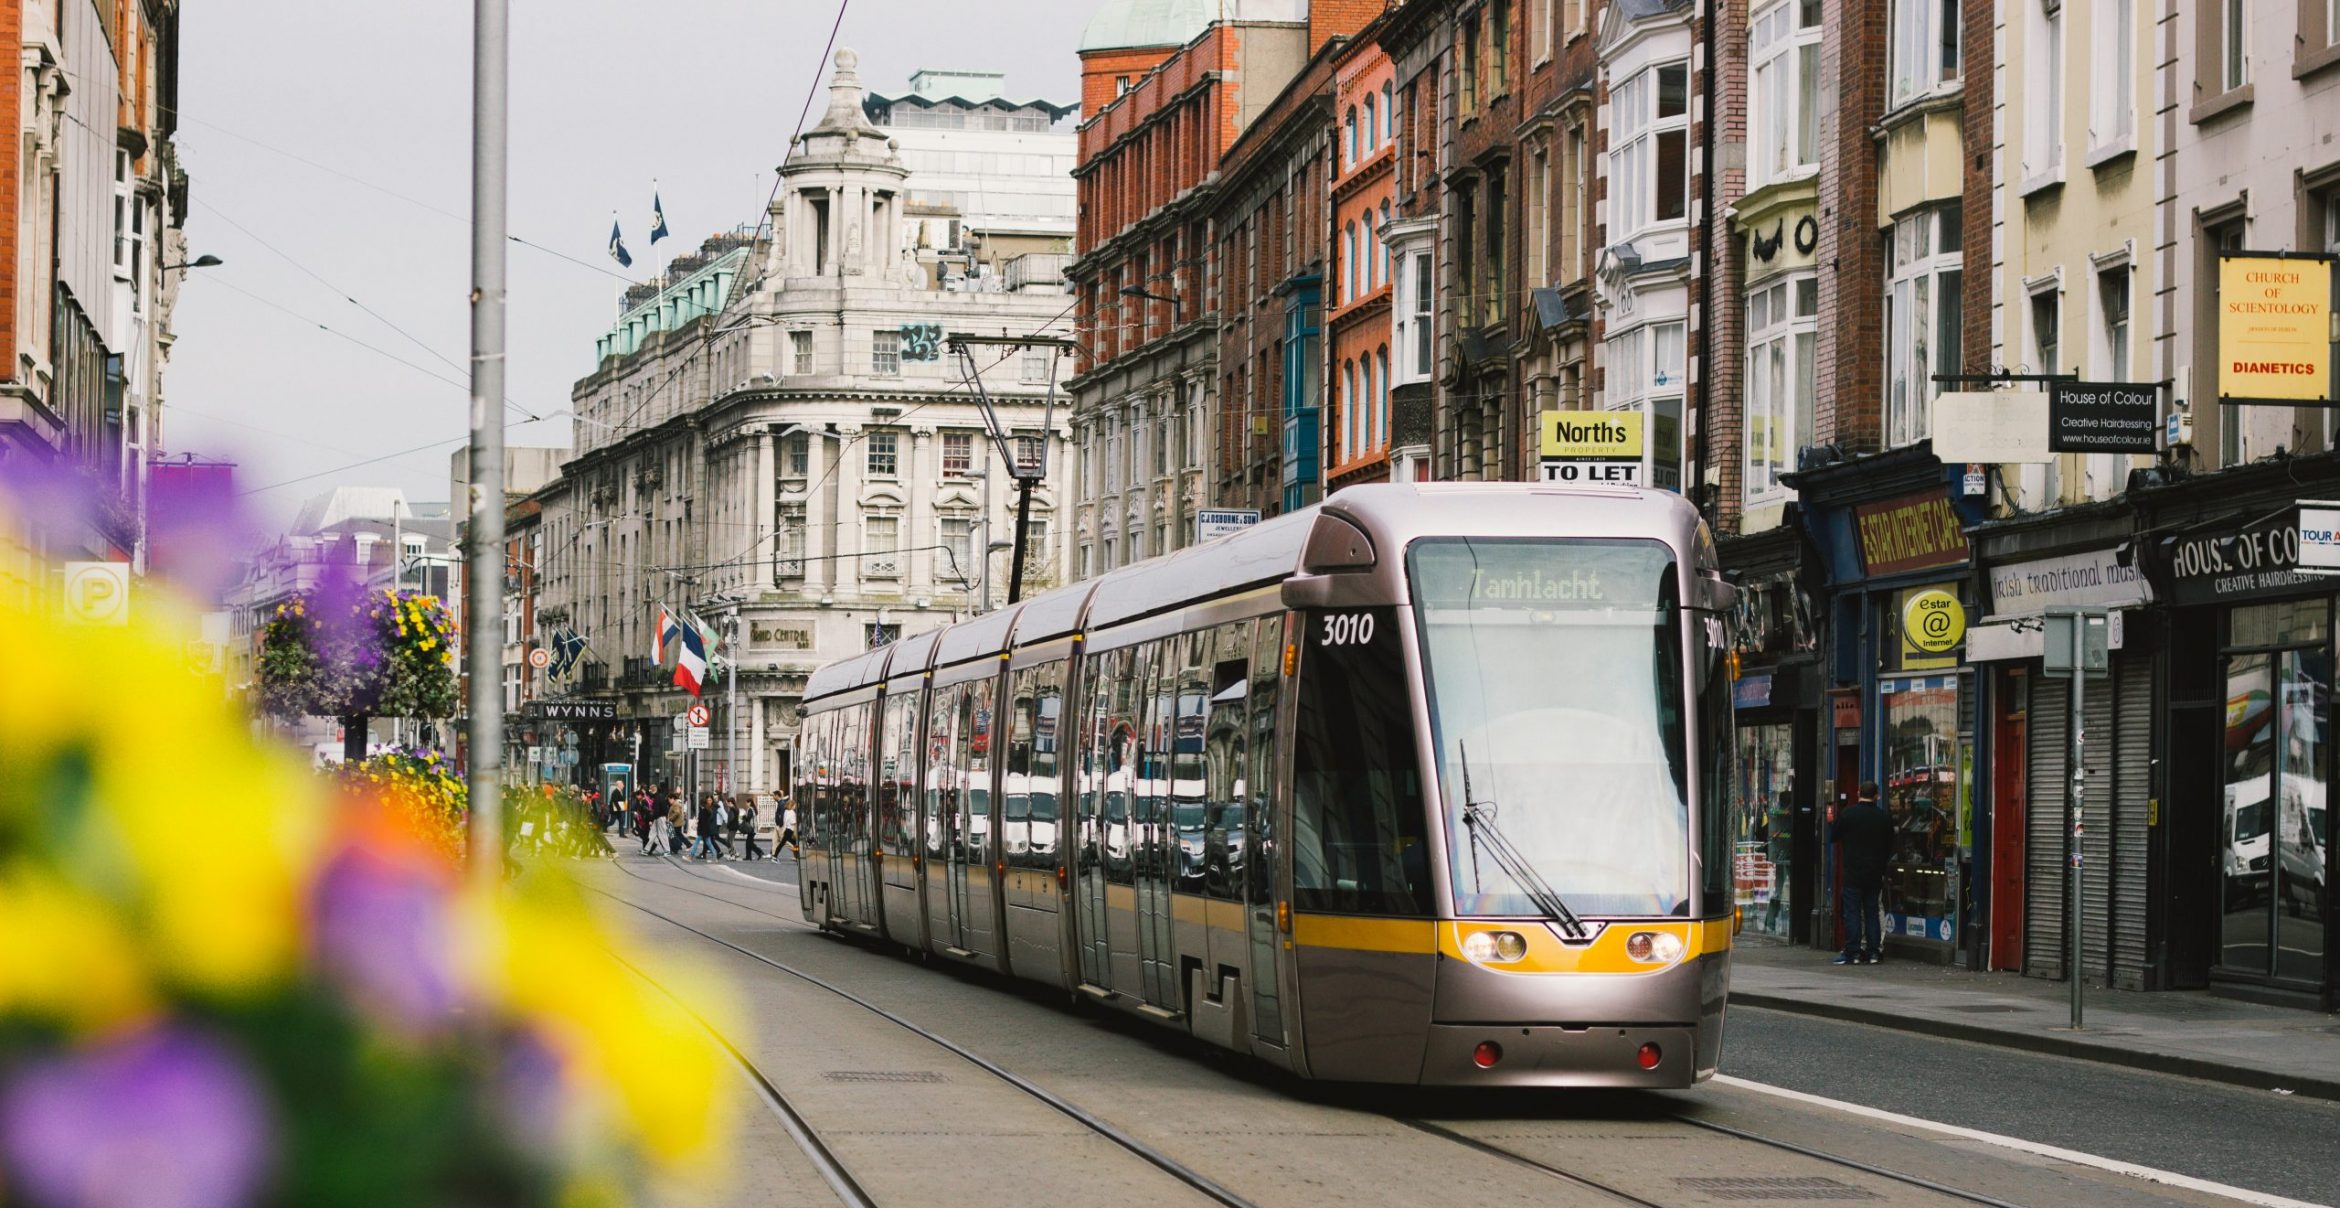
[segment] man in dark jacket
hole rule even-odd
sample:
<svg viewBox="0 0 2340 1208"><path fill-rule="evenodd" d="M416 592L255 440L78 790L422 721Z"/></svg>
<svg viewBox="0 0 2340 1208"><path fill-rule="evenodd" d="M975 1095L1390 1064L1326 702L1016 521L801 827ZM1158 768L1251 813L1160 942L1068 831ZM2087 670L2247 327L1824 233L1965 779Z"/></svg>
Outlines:
<svg viewBox="0 0 2340 1208"><path fill-rule="evenodd" d="M1858 789L1858 800L1835 817L1830 840L1841 849L1842 901L1845 946L1834 965L1877 964L1881 958L1881 888L1891 854L1892 822L1878 803L1878 786L1872 781L1863 781Z"/></svg>

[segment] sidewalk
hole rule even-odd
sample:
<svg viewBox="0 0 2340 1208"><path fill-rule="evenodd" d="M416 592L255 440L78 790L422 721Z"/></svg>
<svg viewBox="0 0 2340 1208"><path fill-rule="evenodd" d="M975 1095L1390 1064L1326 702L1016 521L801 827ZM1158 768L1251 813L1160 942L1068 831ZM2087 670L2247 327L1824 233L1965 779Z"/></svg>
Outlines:
<svg viewBox="0 0 2340 1208"><path fill-rule="evenodd" d="M2067 985L2008 973L1979 973L1905 961L1873 966L1832 966L1833 954L1807 948L1744 940L1734 947L1729 1000L1732 1005L1794 1012L2245 1086L2340 1101L2340 1016L2240 1002L2197 991L2129 992L2090 987L2086 997L2083 1031L2071 1031Z"/></svg>

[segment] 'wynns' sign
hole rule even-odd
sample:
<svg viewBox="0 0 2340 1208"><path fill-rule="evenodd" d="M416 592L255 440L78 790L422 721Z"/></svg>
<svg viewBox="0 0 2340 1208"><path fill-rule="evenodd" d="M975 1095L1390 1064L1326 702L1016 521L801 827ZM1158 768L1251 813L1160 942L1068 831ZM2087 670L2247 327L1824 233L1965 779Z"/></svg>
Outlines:
<svg viewBox="0 0 2340 1208"><path fill-rule="evenodd" d="M2300 532L2297 511L2290 510L2240 529L2215 530L2181 537L2170 550L2171 604L2179 606L2213 604L2297 591L2323 580L2299 572Z"/></svg>

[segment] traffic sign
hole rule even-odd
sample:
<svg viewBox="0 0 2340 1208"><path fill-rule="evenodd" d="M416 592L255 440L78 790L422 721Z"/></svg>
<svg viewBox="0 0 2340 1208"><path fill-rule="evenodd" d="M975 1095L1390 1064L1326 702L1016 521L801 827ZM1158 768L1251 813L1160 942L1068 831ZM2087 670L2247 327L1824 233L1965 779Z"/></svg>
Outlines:
<svg viewBox="0 0 2340 1208"><path fill-rule="evenodd" d="M694 704L688 709L687 716L688 725L694 728L703 729L711 725L711 710L704 704Z"/></svg>
<svg viewBox="0 0 2340 1208"><path fill-rule="evenodd" d="M531 649L527 657L529 665L533 668L542 669L548 666L551 660L551 653L549 649L539 646Z"/></svg>
<svg viewBox="0 0 2340 1208"><path fill-rule="evenodd" d="M703 726L694 726L686 731L688 739L687 748L691 750L709 750L711 746L711 730Z"/></svg>

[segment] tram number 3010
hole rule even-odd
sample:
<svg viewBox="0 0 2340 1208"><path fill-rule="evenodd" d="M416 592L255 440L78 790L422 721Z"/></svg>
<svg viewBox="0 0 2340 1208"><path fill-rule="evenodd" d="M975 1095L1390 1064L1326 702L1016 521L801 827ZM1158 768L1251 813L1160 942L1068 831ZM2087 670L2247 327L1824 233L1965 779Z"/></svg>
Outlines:
<svg viewBox="0 0 2340 1208"><path fill-rule="evenodd" d="M1374 638L1376 618L1372 613L1330 613L1323 617L1324 625L1319 644L1327 647L1370 644Z"/></svg>

